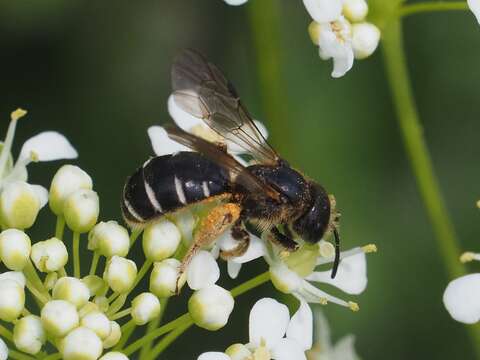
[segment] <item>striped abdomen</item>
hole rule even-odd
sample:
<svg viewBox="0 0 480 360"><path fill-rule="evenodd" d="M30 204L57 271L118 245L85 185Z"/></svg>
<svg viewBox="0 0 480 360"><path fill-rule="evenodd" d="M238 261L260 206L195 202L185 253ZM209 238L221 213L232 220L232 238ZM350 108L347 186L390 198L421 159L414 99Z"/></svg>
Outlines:
<svg viewBox="0 0 480 360"><path fill-rule="evenodd" d="M127 181L124 188L122 203L122 209L125 220L132 225L145 223L167 213L173 212L185 206L205 199L211 196L222 194L230 190L228 173L221 167L195 152L180 152L175 154L156 157L149 160L132 175Z"/></svg>

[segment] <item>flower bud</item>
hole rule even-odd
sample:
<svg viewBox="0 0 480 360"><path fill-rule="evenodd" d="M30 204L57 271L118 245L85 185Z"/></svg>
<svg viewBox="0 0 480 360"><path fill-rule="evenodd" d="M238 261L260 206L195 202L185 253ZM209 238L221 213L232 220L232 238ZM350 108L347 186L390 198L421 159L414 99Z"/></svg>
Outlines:
<svg viewBox="0 0 480 360"><path fill-rule="evenodd" d="M107 353L100 358L100 360L129 360L129 358L127 356L120 352L111 352Z"/></svg>
<svg viewBox="0 0 480 360"><path fill-rule="evenodd" d="M352 22L356 22L363 21L366 17L368 13L368 6L366 0L343 0L343 13L346 18Z"/></svg>
<svg viewBox="0 0 480 360"><path fill-rule="evenodd" d="M102 295L106 293L108 289L108 284L100 277L96 275L88 275L88 276L83 277L82 282L89 288L91 296L95 296Z"/></svg>
<svg viewBox="0 0 480 360"><path fill-rule="evenodd" d="M42 324L45 330L54 337L63 337L73 329L79 325L79 317L75 306L68 301L60 300L52 300L45 304L41 311L41 318Z"/></svg>
<svg viewBox="0 0 480 360"><path fill-rule="evenodd" d="M97 312L101 311L99 307L96 303L89 301L80 309L79 308L78 312L80 319L83 319L84 317L92 312Z"/></svg>
<svg viewBox="0 0 480 360"><path fill-rule="evenodd" d="M167 220L163 220L149 226L144 230L143 237L143 250L147 259L154 261L160 261L170 257L175 253L181 240L181 233L175 224Z"/></svg>
<svg viewBox="0 0 480 360"><path fill-rule="evenodd" d="M26 229L31 227L34 223L40 210L43 206L46 198L48 196L46 191L43 187L31 185L23 181L15 181L6 184L0 195L0 218L4 228Z"/></svg>
<svg viewBox="0 0 480 360"><path fill-rule="evenodd" d="M113 291L119 293L124 293L130 290L134 283L135 279L137 275L137 267L135 263L131 260L121 257L117 256L113 256L108 262L104 274L104 279L108 284Z"/></svg>
<svg viewBox="0 0 480 360"><path fill-rule="evenodd" d="M25 294L24 287L15 280L11 279L4 279L0 281L0 319L4 321L10 322L16 320L20 316L25 305Z"/></svg>
<svg viewBox="0 0 480 360"><path fill-rule="evenodd" d="M161 307L160 303L157 297L151 293L146 292L137 296L132 302L132 308L131 315L136 325L143 325L147 323L158 316L159 316Z"/></svg>
<svg viewBox="0 0 480 360"><path fill-rule="evenodd" d="M31 242L29 236L22 231L15 229L9 229L0 233L0 257L6 267L12 270L21 271L26 265L29 260L31 249Z"/></svg>
<svg viewBox="0 0 480 360"><path fill-rule="evenodd" d="M0 360L8 360L9 351L7 346L4 341L0 338Z"/></svg>
<svg viewBox="0 0 480 360"><path fill-rule="evenodd" d="M270 267L270 274L272 283L277 290L284 293L289 294L296 290L301 286L302 282L302 278L298 274L291 270L283 263L279 263L274 265Z"/></svg>
<svg viewBox="0 0 480 360"><path fill-rule="evenodd" d="M245 345L236 343L230 346L225 350L225 354L229 356L232 360L239 360L251 358L252 354Z"/></svg>
<svg viewBox="0 0 480 360"><path fill-rule="evenodd" d="M212 285L203 288L195 292L190 298L188 302L188 307L190 315L197 326L213 331L221 328L226 325L234 306L234 300L230 292L216 285Z"/></svg>
<svg viewBox="0 0 480 360"><path fill-rule="evenodd" d="M108 311L110 305L107 297L105 296L97 296L94 298L94 302L98 307L100 311L104 312Z"/></svg>
<svg viewBox="0 0 480 360"><path fill-rule="evenodd" d="M364 23L354 24L352 27L352 45L354 52L355 58L360 59L366 58L372 54L376 49L379 43L381 34L379 29L374 25L370 23Z"/></svg>
<svg viewBox="0 0 480 360"><path fill-rule="evenodd" d="M107 316L103 313L99 311L91 311L83 317L80 322L80 325L90 329L94 331L100 339L105 340L110 334L111 330L111 326L110 321Z"/></svg>
<svg viewBox="0 0 480 360"><path fill-rule="evenodd" d="M57 281L53 290L53 298L55 299L68 301L74 305L79 309L87 303L91 295L88 287L80 280L76 278L72 277L63 277Z"/></svg>
<svg viewBox="0 0 480 360"><path fill-rule="evenodd" d="M120 256L125 257L128 253L130 245L130 238L127 230L115 221L110 221L106 222L99 222L90 232L88 238L88 250L98 250L98 253L108 258L115 256Z"/></svg>
<svg viewBox="0 0 480 360"><path fill-rule="evenodd" d="M25 276L22 272L16 271L9 271L1 274L0 275L0 281L3 280L7 279L16 281L23 289L26 285L26 280Z"/></svg>
<svg viewBox="0 0 480 360"><path fill-rule="evenodd" d="M64 360L96 360L101 356L103 349L102 342L95 332L85 327L78 327L72 331L64 338L63 343L62 355Z"/></svg>
<svg viewBox="0 0 480 360"><path fill-rule="evenodd" d="M116 345L119 341L121 337L121 328L119 324L115 321L110 321L111 330L109 335L108 336L103 342L103 346L105 349L110 348Z"/></svg>
<svg viewBox="0 0 480 360"><path fill-rule="evenodd" d="M19 350L32 355L37 354L46 341L46 335L39 317L33 315L29 315L24 317L17 322L14 327L13 334L13 339L16 347Z"/></svg>
<svg viewBox="0 0 480 360"><path fill-rule="evenodd" d="M154 263L150 278L150 291L158 297L161 298L166 298L171 296L175 294L177 286L177 280L179 273L180 261L173 259L167 259L160 262ZM179 289L184 285L186 280L186 276L182 276L178 281L178 285Z"/></svg>
<svg viewBox="0 0 480 360"><path fill-rule="evenodd" d="M64 215L67 226L72 230L79 233L82 233L90 231L97 221L99 213L99 199L97 193L92 190L80 189L71 194L64 202Z"/></svg>
<svg viewBox="0 0 480 360"><path fill-rule="evenodd" d="M37 243L32 246L31 257L33 262L39 271L44 272L52 272L57 271L64 267L68 261L68 252L63 242L56 238L51 238L51 239L43 241Z"/></svg>
<svg viewBox="0 0 480 360"><path fill-rule="evenodd" d="M49 194L49 204L52 211L57 215L63 214L65 199L71 194L77 190L82 189L86 189L91 190L93 185L92 180L88 174L77 166L69 165L64 165L56 173L52 181Z"/></svg>
<svg viewBox="0 0 480 360"><path fill-rule="evenodd" d="M58 273L56 272L49 272L45 278L44 284L47 290L49 290L49 291L53 289L55 285L58 280Z"/></svg>

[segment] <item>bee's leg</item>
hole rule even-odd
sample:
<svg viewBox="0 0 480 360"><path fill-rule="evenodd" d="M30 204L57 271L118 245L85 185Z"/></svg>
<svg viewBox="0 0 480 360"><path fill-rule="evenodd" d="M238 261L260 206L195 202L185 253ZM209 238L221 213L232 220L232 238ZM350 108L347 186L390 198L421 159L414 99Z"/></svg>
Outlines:
<svg viewBox="0 0 480 360"><path fill-rule="evenodd" d="M237 246L230 250L223 250L220 252L220 256L223 260L227 260L233 257L237 257L243 255L247 250L250 243L250 236L248 232L243 228L243 224L241 220L242 219L238 219L232 227L230 231L233 238L238 242Z"/></svg>
<svg viewBox="0 0 480 360"><path fill-rule="evenodd" d="M185 255L181 263L177 280L177 294L178 292L178 283L180 278L183 274L194 256L202 247L210 245L225 231L234 223L239 219L241 209L239 205L234 203L228 203L224 204L221 204L213 208L205 218L201 222L195 234L192 244Z"/></svg>
<svg viewBox="0 0 480 360"><path fill-rule="evenodd" d="M269 240L278 245L285 250L289 252L291 252L297 250L298 246L298 244L290 237L281 233L276 227L273 227L270 231L268 238Z"/></svg>

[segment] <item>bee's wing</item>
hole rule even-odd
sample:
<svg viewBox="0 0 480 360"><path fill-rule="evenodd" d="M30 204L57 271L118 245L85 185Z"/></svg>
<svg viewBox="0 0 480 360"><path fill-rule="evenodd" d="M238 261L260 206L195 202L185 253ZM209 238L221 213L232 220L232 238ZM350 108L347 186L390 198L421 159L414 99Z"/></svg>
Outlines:
<svg viewBox="0 0 480 360"><path fill-rule="evenodd" d="M232 156L218 146L208 141L187 132L172 124L169 124L164 127L168 135L171 139L196 151L225 169L229 172L232 182L240 185L249 191L257 194L262 193L271 198L278 200L281 196L277 191L268 185L260 181L257 177L252 174Z"/></svg>
<svg viewBox="0 0 480 360"><path fill-rule="evenodd" d="M261 163L272 165L276 164L279 158L277 154L267 142L260 132L241 101L233 86L216 66L208 61L200 54L192 50L185 50L175 61L172 68L172 84L174 100L179 107L190 114L203 120L208 126L225 139L237 145L248 153Z"/></svg>

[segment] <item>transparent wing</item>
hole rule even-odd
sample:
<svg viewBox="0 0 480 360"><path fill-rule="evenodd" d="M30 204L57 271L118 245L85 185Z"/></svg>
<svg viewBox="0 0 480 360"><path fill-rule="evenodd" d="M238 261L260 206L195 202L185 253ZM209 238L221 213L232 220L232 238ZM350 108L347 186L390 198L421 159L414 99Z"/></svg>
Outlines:
<svg viewBox="0 0 480 360"><path fill-rule="evenodd" d="M280 193L268 185L260 181L257 177L252 174L232 156L218 146L206 140L184 131L175 125L170 124L164 127L168 135L171 139L192 149L200 153L228 171L231 177L231 181L242 186L250 192L259 193L263 193L267 196L277 200L280 198Z"/></svg>
<svg viewBox="0 0 480 360"><path fill-rule="evenodd" d="M228 141L237 145L263 164L276 164L279 158L277 154L264 138L245 108L233 86L215 65L210 63L200 54L192 50L185 50L175 61L172 68L172 84L174 100L179 107L194 116L201 119L213 130Z"/></svg>

